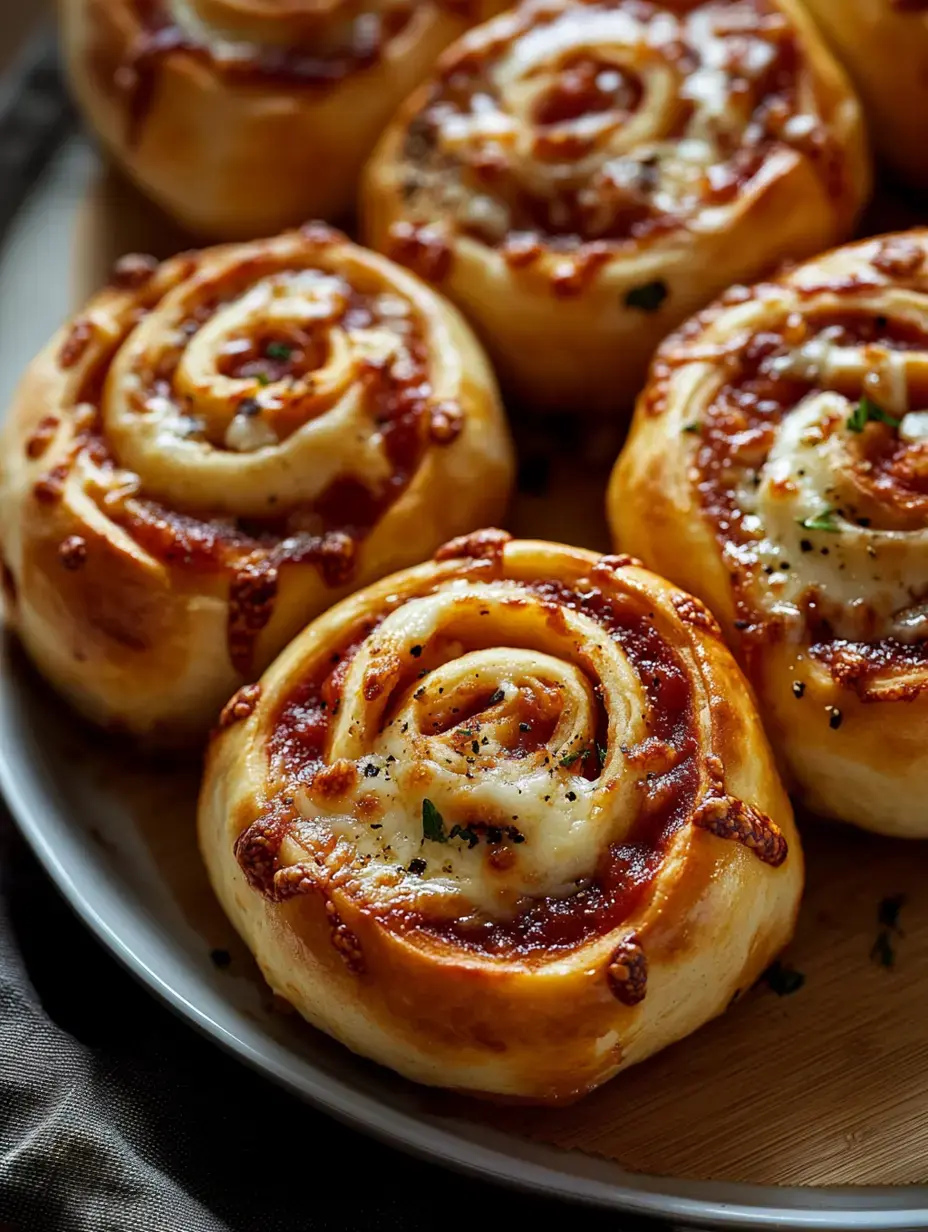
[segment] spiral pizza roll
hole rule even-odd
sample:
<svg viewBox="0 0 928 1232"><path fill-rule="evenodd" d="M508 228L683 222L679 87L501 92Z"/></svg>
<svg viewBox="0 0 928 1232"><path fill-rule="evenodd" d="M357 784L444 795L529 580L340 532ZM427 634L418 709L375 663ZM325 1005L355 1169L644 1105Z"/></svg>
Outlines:
<svg viewBox="0 0 928 1232"><path fill-rule="evenodd" d="M803 0L858 89L866 111L876 150L904 181L922 190L928 190L928 107L925 100L928 84L928 3L924 0Z"/></svg>
<svg viewBox="0 0 928 1232"><path fill-rule="evenodd" d="M110 151L145 191L189 229L216 238L252 239L315 216L337 218L352 208L360 169L396 107L431 69L438 53L472 24L500 10L500 0L64 0L59 4L63 48L72 88L84 113Z"/></svg>
<svg viewBox="0 0 928 1232"><path fill-rule="evenodd" d="M928 836L928 409L928 229L864 241L806 263L778 281L732 292L663 344L639 403L630 438L610 483L609 512L616 542L703 599L723 622L757 690L769 733L797 794L815 811L893 835Z"/></svg>
<svg viewBox="0 0 928 1232"><path fill-rule="evenodd" d="M365 176L361 210L368 242L438 284L476 325L509 388L535 405L610 411L628 406L641 386L650 353L671 328L735 280L757 276L783 256L808 255L848 235L868 188L868 165L857 102L816 31L792 0L659 0L533 0L471 32L445 54L436 77L416 92L383 138Z"/></svg>
<svg viewBox="0 0 928 1232"><path fill-rule="evenodd" d="M262 677L231 700L209 754L199 811L200 844L216 892L273 987L312 1022L352 1048L418 1081L487 1094L549 1102L577 1097L724 1011L736 993L752 983L791 934L802 883L802 857L790 810L743 678L705 607L630 561L487 530L447 544L428 563L380 582L329 611L301 634Z"/></svg>
<svg viewBox="0 0 928 1232"><path fill-rule="evenodd" d="M450 534L470 529L505 505L512 469L510 446L490 369L471 333L454 310L414 277L318 223L273 239L179 255L161 265L137 255L119 261L110 284L41 352L22 379L0 446L0 542L10 617L30 653L49 680L91 718L164 744L204 735L233 689L256 677L305 622L357 587L425 557Z"/></svg>

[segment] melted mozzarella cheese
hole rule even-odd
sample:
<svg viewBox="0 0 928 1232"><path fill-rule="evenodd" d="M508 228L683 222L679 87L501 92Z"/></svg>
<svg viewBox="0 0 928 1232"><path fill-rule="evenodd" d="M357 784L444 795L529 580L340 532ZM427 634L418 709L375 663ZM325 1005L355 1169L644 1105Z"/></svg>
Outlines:
<svg viewBox="0 0 928 1232"><path fill-rule="evenodd" d="M872 635L874 617L887 633L897 612L907 608L924 592L928 575L928 530L909 531L883 530L854 520L853 493L845 478L849 467L848 446L855 436L846 425L856 404L839 394L830 391L811 394L783 421L776 441L762 469L757 487L746 485L738 489L738 504L764 531L754 544L729 550L735 561L758 568L757 601L772 614L795 620L798 630L802 620L802 599L815 590L840 636L853 637Z"/></svg>
<svg viewBox="0 0 928 1232"><path fill-rule="evenodd" d="M531 642L532 610L508 605L526 593L516 584L459 582L407 602L388 616L352 661L330 747L331 758L353 762L357 772L348 793L334 798L312 784L297 798L301 813L310 823L323 825L340 840L339 857L374 899L395 895L398 884L437 901L465 899L474 908L495 918L511 914L525 897L568 896L593 875L605 849L620 837L636 813L643 770L624 767L621 747L646 738L645 701L639 679L607 632L587 615L569 613L567 635L543 634L553 642L552 651L506 644L506 630ZM404 689L385 725L365 693L365 681L397 662L409 662L411 649L441 645L442 655ZM607 764L593 780L585 776L583 754L595 742L597 703L582 668L570 660L581 650L596 666L611 720ZM509 746L518 739L518 719L525 696L556 698L557 721L547 744L520 754ZM486 611L503 644L468 651L461 642L444 639L443 630L480 617ZM501 830L501 841L488 841L487 826ZM468 718L457 722L454 707ZM485 699L474 715L474 699Z"/></svg>

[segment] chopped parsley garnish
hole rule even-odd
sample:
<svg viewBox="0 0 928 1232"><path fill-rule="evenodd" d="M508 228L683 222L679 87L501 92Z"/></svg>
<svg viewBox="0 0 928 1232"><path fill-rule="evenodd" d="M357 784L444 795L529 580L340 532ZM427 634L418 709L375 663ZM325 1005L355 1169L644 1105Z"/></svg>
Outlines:
<svg viewBox="0 0 928 1232"><path fill-rule="evenodd" d="M800 990L805 982L805 975L796 969L786 966L778 960L769 966L761 977L771 990L779 996L791 995Z"/></svg>
<svg viewBox="0 0 928 1232"><path fill-rule="evenodd" d="M563 767L569 767L581 757L581 753L578 752L568 754L560 759L559 764Z"/></svg>
<svg viewBox="0 0 928 1232"><path fill-rule="evenodd" d="M633 288L626 293L624 302L627 307L634 308L647 312L656 312L661 306L668 296L668 289L665 283L658 279Z"/></svg>
<svg viewBox="0 0 928 1232"><path fill-rule="evenodd" d="M683 426L682 432L688 434L700 435L702 430L702 425L698 422L691 422Z"/></svg>
<svg viewBox="0 0 928 1232"><path fill-rule="evenodd" d="M606 746L597 742L596 745L596 751L601 764L605 763L607 752Z"/></svg>
<svg viewBox="0 0 928 1232"><path fill-rule="evenodd" d="M841 529L834 521L834 515L836 511L832 508L828 508L809 518L800 519L799 523L805 530L822 531L836 533Z"/></svg>
<svg viewBox="0 0 928 1232"><path fill-rule="evenodd" d="M291 357L293 352L293 348L284 343L275 341L268 344L265 349L265 353L268 358L283 361L288 361Z"/></svg>
<svg viewBox="0 0 928 1232"><path fill-rule="evenodd" d="M270 385L270 376L265 372L260 372L256 374L257 383L262 387Z"/></svg>
<svg viewBox="0 0 928 1232"><path fill-rule="evenodd" d="M890 415L871 399L867 395L863 395L846 421L846 426L851 432L861 433L868 422L882 422L895 429L900 426L901 419Z"/></svg>
<svg viewBox="0 0 928 1232"><path fill-rule="evenodd" d="M423 834L425 839L437 842L448 842L448 836L445 831L443 816L436 807L429 799L425 798L422 804L422 812Z"/></svg>

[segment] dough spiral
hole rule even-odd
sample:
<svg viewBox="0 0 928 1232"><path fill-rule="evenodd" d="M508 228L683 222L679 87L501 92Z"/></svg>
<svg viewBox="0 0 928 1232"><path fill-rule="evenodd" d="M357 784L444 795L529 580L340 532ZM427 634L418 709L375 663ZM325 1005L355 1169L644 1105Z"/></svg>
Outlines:
<svg viewBox="0 0 928 1232"><path fill-rule="evenodd" d="M802 859L792 817L741 675L703 605L626 560L485 531L445 545L431 562L386 579L333 608L302 633L257 683L232 700L211 749L200 802L200 843L215 890L273 986L312 1022L363 1053L425 1083L546 1102L576 1097L720 1013L763 969L790 935L802 882Z"/></svg>
<svg viewBox="0 0 928 1232"><path fill-rule="evenodd" d="M365 176L361 213L368 242L440 285L473 321L509 387L535 405L611 411L628 406L641 384L650 354L665 333L735 280L757 276L784 256L808 255L849 235L870 183L859 105L810 21L792 0L532 0L467 34L445 54L433 79L414 94L380 143Z"/></svg>
<svg viewBox="0 0 928 1232"><path fill-rule="evenodd" d="M14 623L45 674L93 718L169 743L203 733L233 689L259 672L298 629L337 598L391 570L422 558L450 533L465 531L505 505L512 469L510 448L491 372L458 314L413 277L319 223L271 240L183 254L160 265L142 256L121 260L112 280L34 361L21 383L5 432L0 478L0 532Z"/></svg>
<svg viewBox="0 0 928 1232"><path fill-rule="evenodd" d="M340 218L352 208L360 169L396 107L430 70L438 53L474 22L484 20L503 7L499 0L206 0L68 0L60 5L63 52L72 88L89 122L136 182L186 227L210 238L251 239L315 217Z"/></svg>
<svg viewBox="0 0 928 1232"><path fill-rule="evenodd" d="M610 486L609 511L617 543L702 597L724 622L758 691L771 736L797 792L814 810L882 832L928 836L928 582L928 232L919 230L865 241L806 263L776 282L735 290L667 341L659 353Z"/></svg>

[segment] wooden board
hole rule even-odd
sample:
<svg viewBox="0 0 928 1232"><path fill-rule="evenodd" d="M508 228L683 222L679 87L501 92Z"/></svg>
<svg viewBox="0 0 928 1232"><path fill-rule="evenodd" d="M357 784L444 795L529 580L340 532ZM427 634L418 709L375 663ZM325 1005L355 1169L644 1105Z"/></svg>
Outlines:
<svg viewBox="0 0 928 1232"><path fill-rule="evenodd" d="M786 995L762 983L725 1016L571 1108L553 1110L493 1107L436 1093L422 1093L423 1103L556 1145L614 1159L631 1169L684 1178L799 1185L916 1183L928 1180L928 899L928 844L904 844L805 819L803 829L808 861L808 886L796 939L784 959L802 986ZM163 873L165 892L176 899L209 948L229 951L231 975L260 980L254 965L211 898L193 841L195 775L183 770L171 775L126 761L125 749L109 749L97 739L99 773L125 804ZM620 441L615 430L584 432L564 421L535 424L524 420L517 425L523 484L508 522L514 532L605 548L607 538L602 506L605 482ZM125 250L145 249L163 256L190 243L112 173L105 173L94 187L82 211L75 240L77 303L102 282L113 259ZM906 225L912 211L892 201L880 204L867 230Z"/></svg>

